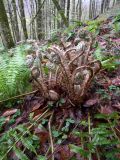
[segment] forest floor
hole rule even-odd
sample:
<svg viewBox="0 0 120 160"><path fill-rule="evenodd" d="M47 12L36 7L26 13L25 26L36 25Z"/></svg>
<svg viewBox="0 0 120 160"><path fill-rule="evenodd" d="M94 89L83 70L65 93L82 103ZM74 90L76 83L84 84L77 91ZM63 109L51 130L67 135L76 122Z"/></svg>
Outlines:
<svg viewBox="0 0 120 160"><path fill-rule="evenodd" d="M97 20L90 22L91 23L84 28L92 32L95 36L95 40L92 46L91 52L93 53L97 60L101 61L102 67L99 72L94 78L81 103L74 104L71 100L68 103L68 98L61 88L59 88L60 94L60 98L56 101L48 100L47 102L38 90L22 99L22 103L18 104L14 108L8 109L5 108L1 113L0 122L0 140L1 144L0 148L1 152L0 154L1 160L15 160L20 159L45 160L49 159L50 160L119 160L120 158L120 87L120 34L117 29L113 27L113 23L114 17L111 17L113 10L106 16L105 20L101 21ZM77 28L63 36L68 42L72 43L73 39L78 38L79 27L75 27ZM57 44L52 43L53 46L60 45L58 40ZM117 12L116 8L115 12Z"/></svg>

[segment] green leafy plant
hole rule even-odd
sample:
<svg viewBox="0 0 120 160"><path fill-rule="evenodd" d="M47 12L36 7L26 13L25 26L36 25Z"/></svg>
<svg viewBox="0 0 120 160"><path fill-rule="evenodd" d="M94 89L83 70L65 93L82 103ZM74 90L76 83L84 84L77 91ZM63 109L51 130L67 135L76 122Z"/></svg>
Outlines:
<svg viewBox="0 0 120 160"><path fill-rule="evenodd" d="M5 48L1 42L0 44L0 52L4 52L5 50Z"/></svg>
<svg viewBox="0 0 120 160"><path fill-rule="evenodd" d="M65 125L62 129L63 132L68 132L70 128L70 125L75 123L75 121L74 120L69 118L70 119L66 119L66 121Z"/></svg>
<svg viewBox="0 0 120 160"><path fill-rule="evenodd" d="M88 21L87 24L88 26L86 28L87 30L97 35L98 35L100 30L100 26L102 22L102 20L94 20L92 21Z"/></svg>
<svg viewBox="0 0 120 160"><path fill-rule="evenodd" d="M111 100L112 96L113 95L118 96L120 93L120 87L118 87L114 85L111 85L107 88L109 89L104 90L106 89L99 89L95 92L100 95L101 100Z"/></svg>
<svg viewBox="0 0 120 160"><path fill-rule="evenodd" d="M0 155L0 159L4 159L5 158L6 160L8 155L6 154L10 147L11 148L12 146L12 151L15 152L16 156L20 159L22 160L25 159L29 159L26 154L22 151L20 147L17 146L17 143L20 138L20 141L25 148L36 154L36 149L33 144L35 142L33 141L38 141L39 139L38 137L30 133L30 132L26 127L22 125L18 125L15 129L8 129L10 130L6 132L0 139L1 146L0 148L1 152ZM25 131L27 135L23 136L22 135Z"/></svg>
<svg viewBox="0 0 120 160"><path fill-rule="evenodd" d="M15 123L16 118L20 116L21 113L19 108L16 113L12 116L11 117L10 122L9 120L8 125L10 125L14 123Z"/></svg>
<svg viewBox="0 0 120 160"><path fill-rule="evenodd" d="M75 136L79 137L81 141L81 145L79 146L72 144L70 144L70 148L72 152L77 153L78 153L83 157L88 159L92 159L92 155L96 155L97 159L99 159L103 158L107 160L114 160L112 159L118 160L117 154L118 154L120 150L117 146L119 143L120 145L120 140L116 133L115 129L113 128L117 127L118 122L119 118L119 114L118 113L114 113L110 115L99 114L95 115L95 118L104 120L107 122L103 123L104 122L96 124L94 127L91 121L90 124L88 120L88 132L83 130L81 131L74 131Z"/></svg>
<svg viewBox="0 0 120 160"><path fill-rule="evenodd" d="M120 33L120 14L119 14L116 16L115 17L112 23L113 23L113 29L114 29L116 33Z"/></svg>
<svg viewBox="0 0 120 160"><path fill-rule="evenodd" d="M102 51L102 49L98 46L96 49L96 51L94 53L95 58L100 61L101 61L102 66L104 69L111 70L115 69L120 65L117 61L120 57L118 56L114 56L108 55L110 56L105 55L104 51Z"/></svg>
<svg viewBox="0 0 120 160"><path fill-rule="evenodd" d="M114 85L110 85L109 88L109 92L115 94L113 95L118 96L120 93L120 87Z"/></svg>
<svg viewBox="0 0 120 160"><path fill-rule="evenodd" d="M6 119L5 117L0 117L0 132L2 130L5 123Z"/></svg>
<svg viewBox="0 0 120 160"><path fill-rule="evenodd" d="M12 54L14 54L10 56L9 53L6 53L0 54L0 100L3 100L19 94L21 94L31 89L31 87L29 83L29 78L30 72L25 63L25 46L19 46L12 50Z"/></svg>
<svg viewBox="0 0 120 160"><path fill-rule="evenodd" d="M113 25L113 28L117 34L118 33L120 32L120 22L115 22Z"/></svg>
<svg viewBox="0 0 120 160"><path fill-rule="evenodd" d="M71 118L67 118L65 122L65 125L60 129L62 130L55 130L54 127L52 133L54 138L57 138L57 142L55 143L60 144L61 144L63 140L64 142L65 138L66 140L68 136L67 135L67 134L70 130L70 126L76 122L72 119Z"/></svg>
<svg viewBox="0 0 120 160"><path fill-rule="evenodd" d="M98 93L101 97L102 100L110 100L111 98L111 97L109 93L110 92L105 91L107 90L102 89L98 89L96 93Z"/></svg>
<svg viewBox="0 0 120 160"><path fill-rule="evenodd" d="M45 158L37 153L38 151L37 149L39 148L40 144L39 145L40 140L32 131L32 127L35 127L39 125L39 122L42 118L48 111L47 109L44 113L35 120L30 122L26 124L22 124L18 125L14 128L9 128L9 130L2 134L0 138L0 144L1 142L0 148L1 152L0 153L0 159L3 160L7 160L8 158L9 157L14 158L11 156L17 156L18 159L23 160L27 160L31 159L29 153L30 151L32 155L32 156L36 156L36 159L40 159L38 160ZM1 124L3 125L4 122L3 119Z"/></svg>

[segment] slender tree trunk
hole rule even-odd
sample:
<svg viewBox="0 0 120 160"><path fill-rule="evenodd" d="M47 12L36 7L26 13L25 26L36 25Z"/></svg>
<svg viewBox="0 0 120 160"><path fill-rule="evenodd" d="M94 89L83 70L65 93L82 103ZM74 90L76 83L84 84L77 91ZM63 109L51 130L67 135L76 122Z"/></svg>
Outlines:
<svg viewBox="0 0 120 160"><path fill-rule="evenodd" d="M92 19L92 0L90 0L89 9L89 19Z"/></svg>
<svg viewBox="0 0 120 160"><path fill-rule="evenodd" d="M11 28L12 36L15 43L16 41L15 28L14 26L13 17L11 4L10 4L9 0L7 0L7 5L9 14L9 18L8 19L10 20Z"/></svg>
<svg viewBox="0 0 120 160"><path fill-rule="evenodd" d="M65 0L60 0L60 5L63 11L65 8Z"/></svg>
<svg viewBox="0 0 120 160"><path fill-rule="evenodd" d="M67 3L67 18L69 22L69 16L70 4L70 0L68 0Z"/></svg>
<svg viewBox="0 0 120 160"><path fill-rule="evenodd" d="M113 0L113 7L115 5L115 1L117 0ZM116 1L119 2L119 1L120 0Z"/></svg>
<svg viewBox="0 0 120 160"><path fill-rule="evenodd" d="M61 10L64 14L65 16L65 0L60 0L60 4ZM63 27L63 23L65 22L61 21L60 27Z"/></svg>
<svg viewBox="0 0 120 160"><path fill-rule="evenodd" d="M58 11L58 12L60 15L62 19L64 24L65 24L66 27L70 26L69 25L68 21L64 14L64 13L61 8L59 4L59 1L57 0L52 0L54 4Z"/></svg>
<svg viewBox="0 0 120 160"><path fill-rule="evenodd" d="M4 42L5 47L9 48L14 47L14 44L10 29L7 16L5 8L3 1L4 0L0 0L0 34L2 38L3 44Z"/></svg>
<svg viewBox="0 0 120 160"><path fill-rule="evenodd" d="M102 0L101 7L101 13L105 12L104 11L104 5L105 1L103 0Z"/></svg>
<svg viewBox="0 0 120 160"><path fill-rule="evenodd" d="M25 39L28 39L27 27L26 26L26 21L24 9L24 5L23 0L18 0L19 7L20 11L20 17L22 26Z"/></svg>
<svg viewBox="0 0 120 160"><path fill-rule="evenodd" d="M109 8L109 6L110 0L106 0L105 3L105 9L108 10Z"/></svg>
<svg viewBox="0 0 120 160"><path fill-rule="evenodd" d="M35 5L33 0L31 0L31 18L33 18L35 14ZM32 33L33 39L37 38L36 37L35 32L35 20L31 25Z"/></svg>
<svg viewBox="0 0 120 160"><path fill-rule="evenodd" d="M17 42L20 41L20 36L18 23L17 10L16 12L17 9L15 0L12 0L11 4L12 2L13 12L13 17L14 15L13 20L15 31L14 31L16 36L16 40Z"/></svg>
<svg viewBox="0 0 120 160"><path fill-rule="evenodd" d="M37 16L37 20L36 18L37 24L37 35L39 40L41 40L44 36L42 32L42 7L41 9L42 1L40 0L38 0L37 7L38 7L37 10L39 10L39 14Z"/></svg>
<svg viewBox="0 0 120 160"><path fill-rule="evenodd" d="M80 21L81 21L82 11L82 0L79 0L79 16L78 16Z"/></svg>

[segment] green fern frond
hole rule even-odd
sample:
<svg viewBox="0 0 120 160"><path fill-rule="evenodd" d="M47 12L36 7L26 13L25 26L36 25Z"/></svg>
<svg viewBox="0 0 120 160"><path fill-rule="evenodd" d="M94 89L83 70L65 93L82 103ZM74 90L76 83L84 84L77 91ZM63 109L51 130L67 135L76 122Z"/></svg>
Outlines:
<svg viewBox="0 0 120 160"><path fill-rule="evenodd" d="M0 54L0 100L5 100L3 99L9 98L16 95L21 94L29 90L30 90L31 87L28 81L29 79L30 72L25 63L25 50L23 46L19 46L13 51L15 52L13 57L11 57L7 54L9 53Z"/></svg>
<svg viewBox="0 0 120 160"><path fill-rule="evenodd" d="M118 62L116 61L120 59L120 56L113 56L109 55L111 56L106 56L100 47L98 47L94 53L95 58L100 61L101 61L102 66L104 69L111 70L115 69L119 66L120 66L119 60Z"/></svg>

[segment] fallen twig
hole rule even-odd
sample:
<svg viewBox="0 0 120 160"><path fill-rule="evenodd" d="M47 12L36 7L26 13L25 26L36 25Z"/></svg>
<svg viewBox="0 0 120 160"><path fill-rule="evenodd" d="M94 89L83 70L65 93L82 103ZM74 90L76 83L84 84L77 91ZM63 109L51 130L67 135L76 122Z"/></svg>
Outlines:
<svg viewBox="0 0 120 160"><path fill-rule="evenodd" d="M54 152L46 159L49 160L50 159L52 155L56 153L59 149L59 144L54 150ZM69 135L69 137L78 126L80 124L76 124L76 125L73 129ZM65 142L66 139L64 139L61 143L61 144ZM45 157L46 157L46 156L45 155Z"/></svg>
<svg viewBox="0 0 120 160"><path fill-rule="evenodd" d="M13 100L19 98L21 98L28 95L36 93L38 90L37 90L27 93L16 96L10 98L0 101L0 103L7 102L5 101Z"/></svg>
<svg viewBox="0 0 120 160"><path fill-rule="evenodd" d="M54 151L54 146L53 141L51 128L51 124L54 113L54 110L49 120L48 125L49 132L50 138L51 150L52 156L52 160L54 160L54 153L53 155Z"/></svg>

